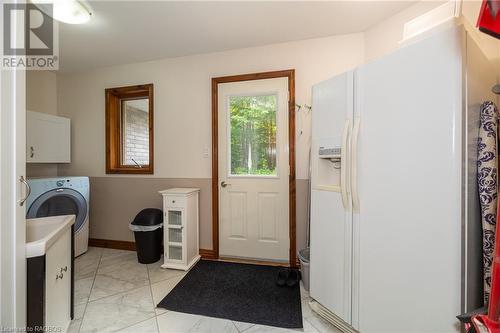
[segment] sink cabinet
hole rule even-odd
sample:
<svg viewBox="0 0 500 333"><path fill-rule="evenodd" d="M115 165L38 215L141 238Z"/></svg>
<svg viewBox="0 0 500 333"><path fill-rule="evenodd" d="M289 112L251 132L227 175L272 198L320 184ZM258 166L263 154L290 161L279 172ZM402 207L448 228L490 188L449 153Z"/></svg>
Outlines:
<svg viewBox="0 0 500 333"><path fill-rule="evenodd" d="M35 257L27 258L27 326L35 332L37 331L37 327L61 328L61 331L66 331L73 317L73 305L74 301L73 297L74 285L74 240L73 233L74 225L70 229L68 228L46 252L44 255Z"/></svg>

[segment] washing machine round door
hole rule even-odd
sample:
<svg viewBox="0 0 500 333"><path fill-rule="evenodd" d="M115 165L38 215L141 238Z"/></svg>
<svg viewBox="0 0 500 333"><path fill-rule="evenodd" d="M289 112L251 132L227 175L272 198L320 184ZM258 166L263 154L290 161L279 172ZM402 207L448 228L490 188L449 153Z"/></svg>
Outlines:
<svg viewBox="0 0 500 333"><path fill-rule="evenodd" d="M27 213L27 218L36 218L65 215L75 215L76 217L74 230L77 231L81 229L87 217L88 207L85 198L78 192L72 189L66 188L58 188L44 193L34 200Z"/></svg>

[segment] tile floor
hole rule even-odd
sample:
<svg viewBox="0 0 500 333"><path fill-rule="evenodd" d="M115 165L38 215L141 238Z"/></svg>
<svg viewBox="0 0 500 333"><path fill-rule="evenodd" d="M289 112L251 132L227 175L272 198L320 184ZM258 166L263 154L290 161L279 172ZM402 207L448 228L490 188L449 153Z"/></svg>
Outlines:
<svg viewBox="0 0 500 333"><path fill-rule="evenodd" d="M304 330L291 330L214 318L169 311L155 307L163 297L167 295L184 276L186 272L160 269L161 261L150 265L138 264L135 252L109 249L89 248L88 252L75 260L75 318L70 325L69 332L73 333L100 332L158 333L162 332L169 333L195 332L236 333L242 332L249 333L265 332L272 333L295 333L303 331L309 333L339 333L335 328L311 311L307 303L309 299L308 293L301 287L302 306Z"/></svg>

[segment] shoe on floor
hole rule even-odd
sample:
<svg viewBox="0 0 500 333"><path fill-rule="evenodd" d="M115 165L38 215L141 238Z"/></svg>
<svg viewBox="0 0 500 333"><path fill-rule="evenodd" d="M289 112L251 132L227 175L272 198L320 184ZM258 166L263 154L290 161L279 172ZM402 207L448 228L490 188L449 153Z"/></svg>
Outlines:
<svg viewBox="0 0 500 333"><path fill-rule="evenodd" d="M297 270L290 270L286 281L286 285L289 287L293 287L297 285L299 283L300 279L299 271Z"/></svg>
<svg viewBox="0 0 500 333"><path fill-rule="evenodd" d="M276 284L281 287L284 286L287 282L289 277L290 271L289 269L280 269L278 272L278 274L276 280Z"/></svg>

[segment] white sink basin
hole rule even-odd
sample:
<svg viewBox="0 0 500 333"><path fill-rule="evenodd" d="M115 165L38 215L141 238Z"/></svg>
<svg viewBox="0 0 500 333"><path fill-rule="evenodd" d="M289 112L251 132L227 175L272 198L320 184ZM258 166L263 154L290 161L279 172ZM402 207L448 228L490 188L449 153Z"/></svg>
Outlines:
<svg viewBox="0 0 500 333"><path fill-rule="evenodd" d="M65 231L71 228L75 221L75 215L67 215L63 216L59 216L39 218L29 219L26 220L26 257L29 258L44 255L46 252L57 240Z"/></svg>

